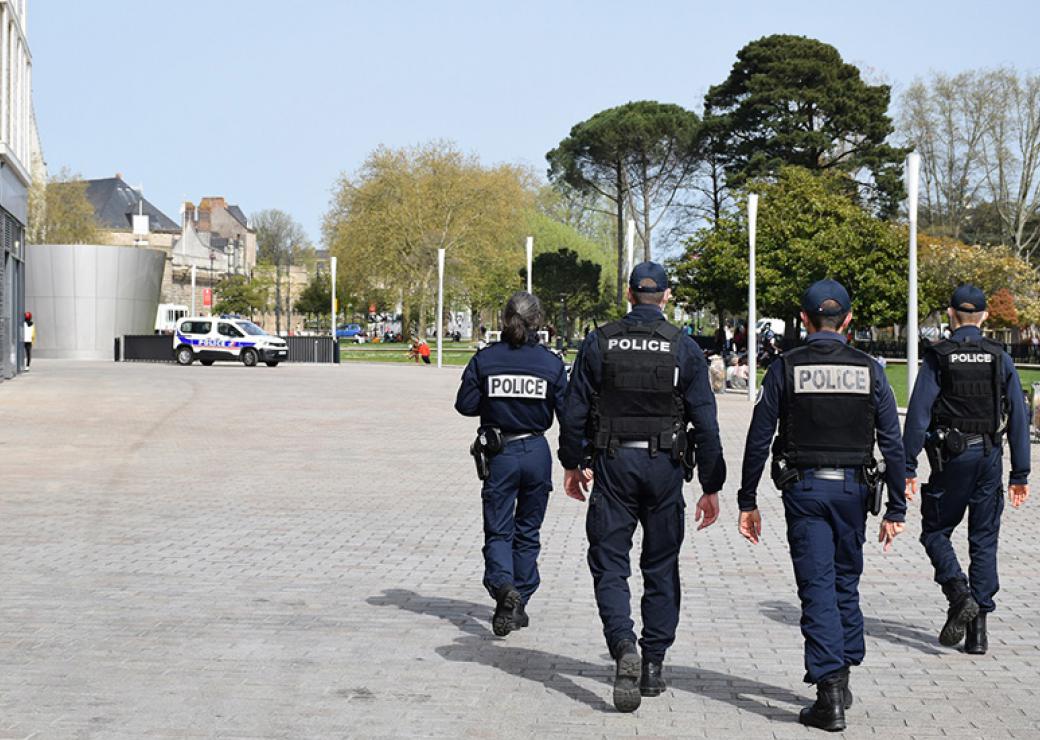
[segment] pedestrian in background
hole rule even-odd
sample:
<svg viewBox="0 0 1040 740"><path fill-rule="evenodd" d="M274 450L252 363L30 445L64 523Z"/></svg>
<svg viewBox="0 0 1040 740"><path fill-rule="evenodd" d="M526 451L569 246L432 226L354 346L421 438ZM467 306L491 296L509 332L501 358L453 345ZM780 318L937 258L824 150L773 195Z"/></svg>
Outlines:
<svg viewBox="0 0 1040 740"><path fill-rule="evenodd" d="M36 337L36 331L35 324L33 320L31 312L25 312L24 316L23 335L23 339L26 361L25 369L29 370L31 363L32 348Z"/></svg>

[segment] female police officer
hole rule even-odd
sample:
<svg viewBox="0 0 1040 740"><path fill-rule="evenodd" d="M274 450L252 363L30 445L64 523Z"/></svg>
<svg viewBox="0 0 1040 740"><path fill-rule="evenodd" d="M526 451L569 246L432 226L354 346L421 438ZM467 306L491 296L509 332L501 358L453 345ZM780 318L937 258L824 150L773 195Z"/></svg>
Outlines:
<svg viewBox="0 0 1040 740"><path fill-rule="evenodd" d="M540 530L551 488L551 455L543 434L561 408L568 377L561 360L538 342L537 331L544 319L539 300L533 295L523 291L515 293L504 307L502 341L477 352L464 371L454 408L464 416L479 416L481 424L475 447L488 458L482 492L485 541L483 552L485 563L484 585L497 604L492 621L494 634L503 636L530 623L524 607L539 585L537 562Z"/></svg>

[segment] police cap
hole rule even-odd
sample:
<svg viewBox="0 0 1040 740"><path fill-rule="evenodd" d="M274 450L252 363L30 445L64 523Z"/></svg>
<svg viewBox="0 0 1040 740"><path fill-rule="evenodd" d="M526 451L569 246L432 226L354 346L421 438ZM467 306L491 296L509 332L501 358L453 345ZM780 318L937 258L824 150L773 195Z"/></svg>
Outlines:
<svg viewBox="0 0 1040 740"><path fill-rule="evenodd" d="M802 308L809 316L834 316L846 313L851 310L851 301L847 290L837 281L830 279L823 279L812 284L805 292L802 298ZM837 308L824 309L823 304L828 301L833 301L839 304Z"/></svg>
<svg viewBox="0 0 1040 740"><path fill-rule="evenodd" d="M634 292L657 293L663 292L670 287L666 271L660 264L649 261L645 261L636 265L633 269L629 281L629 286Z"/></svg>
<svg viewBox="0 0 1040 740"><path fill-rule="evenodd" d="M980 312L986 310L986 297L982 290L971 284L961 284L953 293L951 297L950 306L957 311L968 313Z"/></svg>

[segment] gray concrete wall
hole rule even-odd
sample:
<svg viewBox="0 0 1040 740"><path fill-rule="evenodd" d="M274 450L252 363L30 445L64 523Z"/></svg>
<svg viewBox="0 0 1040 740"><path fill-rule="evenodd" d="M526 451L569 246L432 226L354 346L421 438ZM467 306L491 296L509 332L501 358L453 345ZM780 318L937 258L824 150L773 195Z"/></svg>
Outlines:
<svg viewBox="0 0 1040 740"><path fill-rule="evenodd" d="M159 299L166 252L157 249L92 245L33 245L28 248L29 254L26 282L26 310L31 311L38 326L34 357L112 360L114 337L126 334L152 334Z"/></svg>

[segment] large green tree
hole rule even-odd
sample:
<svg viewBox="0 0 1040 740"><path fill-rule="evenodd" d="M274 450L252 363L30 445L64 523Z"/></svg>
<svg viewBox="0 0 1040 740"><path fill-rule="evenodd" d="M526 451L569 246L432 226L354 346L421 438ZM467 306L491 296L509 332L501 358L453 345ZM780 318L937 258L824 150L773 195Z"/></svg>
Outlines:
<svg viewBox="0 0 1040 740"><path fill-rule="evenodd" d="M792 336L798 322L801 295L810 283L828 276L841 282L850 290L857 324L863 326L892 324L905 319L907 295L907 257L903 230L868 213L848 194L848 176L838 172L814 173L803 168L784 167L773 180L751 183L753 189L760 194L757 246L757 278L759 315L786 319ZM739 298L748 283L746 224L725 220L719 229L704 229L690 240L679 271L679 294L693 306L715 306L730 311L746 311L746 301Z"/></svg>
<svg viewBox="0 0 1040 740"><path fill-rule="evenodd" d="M626 207L636 217L645 260L651 258L652 230L667 216L693 175L699 160L699 120L695 114L677 105L648 101L638 101L605 110L572 127L569 136L547 154L549 179L555 183L562 183L583 193L596 194L613 206L617 249L616 299L619 306L623 300L624 240Z"/></svg>
<svg viewBox="0 0 1040 740"><path fill-rule="evenodd" d="M710 88L705 98L704 119L705 133L725 143L725 168L732 184L738 185L754 178L773 177L783 165L795 165L812 171L840 170L858 178L846 183L859 185L882 215L894 214L903 195L901 179L905 150L886 144L894 126L888 114L890 86L866 84L856 66L846 63L834 47L814 39L792 35L770 35L747 44L737 53L737 60L726 80Z"/></svg>
<svg viewBox="0 0 1040 740"><path fill-rule="evenodd" d="M251 316L255 313L262 313L267 308L271 282L267 277L261 274L257 274L251 279L243 275L229 275L219 281L215 287L216 299L214 310L217 314L230 313Z"/></svg>
<svg viewBox="0 0 1040 740"><path fill-rule="evenodd" d="M600 282L602 266L590 260L580 259L577 253L565 248L557 251L543 252L535 257L532 264L533 274L538 277L535 291L542 303L547 319L554 324L561 335L568 338L573 335L572 329L575 319L594 316L600 307L601 299ZM524 268L520 274L526 277Z"/></svg>
<svg viewBox="0 0 1040 740"><path fill-rule="evenodd" d="M86 195L87 182L64 167L58 174L50 178L44 177L34 181L29 193L28 242L41 244L75 244L96 243L100 236L93 206Z"/></svg>

